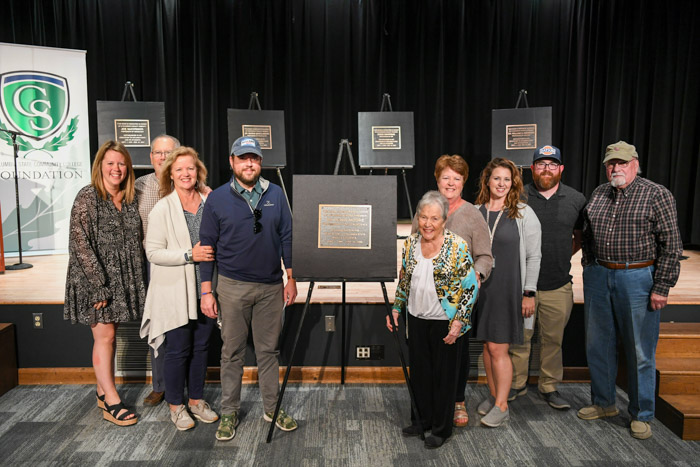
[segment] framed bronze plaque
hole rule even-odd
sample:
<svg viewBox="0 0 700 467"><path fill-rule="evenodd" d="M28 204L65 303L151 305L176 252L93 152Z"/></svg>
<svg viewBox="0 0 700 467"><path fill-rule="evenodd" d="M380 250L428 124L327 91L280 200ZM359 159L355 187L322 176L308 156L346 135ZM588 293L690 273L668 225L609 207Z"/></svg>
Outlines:
<svg viewBox="0 0 700 467"><path fill-rule="evenodd" d="M259 141L263 154L263 168L281 168L286 166L285 116L283 111L270 110L227 109L228 127L228 148L230 148L235 140L242 136L250 136L255 138Z"/></svg>
<svg viewBox="0 0 700 467"><path fill-rule="evenodd" d="M534 150L539 147L553 144L552 137L552 107L532 107L528 108L508 109L492 109L491 158L502 157L510 159L518 166L527 167L531 165Z"/></svg>
<svg viewBox="0 0 700 467"><path fill-rule="evenodd" d="M150 147L150 125L148 120L142 119L114 119L115 133L115 140L123 144L127 147Z"/></svg>
<svg viewBox="0 0 700 467"><path fill-rule="evenodd" d="M371 229L372 205L341 205L319 204L318 223L318 248L359 249L371 249Z"/></svg>
<svg viewBox="0 0 700 467"><path fill-rule="evenodd" d="M415 164L414 129L413 112L358 112L358 132L359 164L361 168L412 168Z"/></svg>
<svg viewBox="0 0 700 467"><path fill-rule="evenodd" d="M342 281L393 281L397 275L396 196L397 180L395 175L381 176L293 175L293 191L294 213L292 250L294 275L297 280Z"/></svg>
<svg viewBox="0 0 700 467"><path fill-rule="evenodd" d="M116 140L128 147L134 168L141 169L152 168L150 160L150 143L152 138L162 134L166 134L165 113L164 102L104 101L96 101L97 116L98 146L108 140Z"/></svg>

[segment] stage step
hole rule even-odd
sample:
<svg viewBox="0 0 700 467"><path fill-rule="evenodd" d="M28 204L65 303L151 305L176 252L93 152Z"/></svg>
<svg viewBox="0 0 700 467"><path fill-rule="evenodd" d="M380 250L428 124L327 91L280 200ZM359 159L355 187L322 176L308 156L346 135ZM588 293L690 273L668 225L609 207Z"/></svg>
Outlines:
<svg viewBox="0 0 700 467"><path fill-rule="evenodd" d="M657 385L656 417L680 437L685 440L700 440L700 323L661 323L659 339L656 355Z"/></svg>
<svg viewBox="0 0 700 467"><path fill-rule="evenodd" d="M660 323L660 329L659 340L657 346L656 357L670 357L674 358L681 357L696 357L700 356L700 323Z"/></svg>
<svg viewBox="0 0 700 467"><path fill-rule="evenodd" d="M657 395L656 404L656 418L684 440L700 440L700 395L667 395Z"/></svg>

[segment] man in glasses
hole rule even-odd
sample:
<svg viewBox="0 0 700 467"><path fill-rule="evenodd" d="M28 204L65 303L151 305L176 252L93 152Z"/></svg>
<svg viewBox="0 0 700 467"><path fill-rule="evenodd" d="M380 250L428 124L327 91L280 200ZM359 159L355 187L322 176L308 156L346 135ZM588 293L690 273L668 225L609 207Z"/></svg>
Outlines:
<svg viewBox="0 0 700 467"><path fill-rule="evenodd" d="M144 241L145 241L148 225L148 217L155 204L160 200L159 179L163 162L172 151L180 146L180 142L173 136L163 134L154 138L151 143L150 160L155 172L139 177L135 182L138 208L142 223ZM159 349L157 358L154 354L154 350L149 345L151 360L152 384L152 390L143 400L144 405L151 406L156 406L161 403L164 398L165 385L164 374L164 349ZM149 273L151 268L147 266L147 270Z"/></svg>
<svg viewBox="0 0 700 467"><path fill-rule="evenodd" d="M233 143L229 160L233 173L230 182L213 191L205 204L200 231L200 244L214 246L216 253L217 277L213 278L213 263L201 263L201 307L204 314L220 320L222 342L220 378L222 387L221 420L215 438L222 441L233 439L239 419L242 379L248 333L252 330L257 363L260 391L263 397L264 419L271 422L278 398L279 386L278 342L281 330L284 306L293 304L297 294L296 284L292 274L292 219L282 188L260 177L263 155L258 141L251 137L240 137ZM297 422L281 409L275 424L283 431L291 431L297 429ZM218 305L212 294L212 280L218 280L216 290ZM287 283L283 286L283 274L280 259L286 268Z"/></svg>
<svg viewBox="0 0 700 467"><path fill-rule="evenodd" d="M564 167L560 150L554 146L546 145L535 150L531 167L534 181L525 187L528 198L526 203L535 211L542 226L542 259L537 286L538 291L534 294L536 318L539 324L540 348L540 365L538 387L541 397L553 408L563 410L570 408L570 403L557 391L563 377L562 353L561 348L564 331L569 319L573 305L572 277L570 273L571 257L581 246L582 230L582 213L586 200L583 194L561 182ZM534 329L524 329L523 345L511 345L509 351L513 365L513 379L508 401L511 401L527 392L527 386L531 341Z"/></svg>
<svg viewBox="0 0 700 467"><path fill-rule="evenodd" d="M667 188L639 176L639 161L635 147L623 141L607 146L603 163L609 183L596 187L584 211L583 252L584 305L586 329L586 350L591 379L592 405L579 409L578 416L586 421L617 415L615 384L617 369L616 340L620 339L626 355L628 375L629 412L631 419L630 432L634 438L647 439L652 435L649 423L654 417L655 403L655 352L659 334L660 310L666 305L669 289L675 285L680 271L680 258L683 248L677 221L675 199Z"/></svg>

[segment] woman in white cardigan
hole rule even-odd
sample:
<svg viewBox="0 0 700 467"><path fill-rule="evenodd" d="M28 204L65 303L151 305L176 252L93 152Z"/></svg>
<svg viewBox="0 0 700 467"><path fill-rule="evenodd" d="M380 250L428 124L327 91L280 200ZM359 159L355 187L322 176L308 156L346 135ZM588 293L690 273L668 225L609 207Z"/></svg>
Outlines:
<svg viewBox="0 0 700 467"><path fill-rule="evenodd" d="M199 262L215 260L213 248L199 244L199 230L205 197L203 192L207 171L194 148L181 147L174 150L163 163L161 175L159 180L162 198L151 211L145 244L146 254L151 266L151 275L140 333L142 338L147 336L149 345L158 353L165 339L165 398L169 405L171 419L179 431L194 427L194 422L189 412L204 423L214 423L219 417L202 397L207 366L209 339L216 322L202 313L199 306L200 296ZM186 407L184 392L186 380L189 400Z"/></svg>

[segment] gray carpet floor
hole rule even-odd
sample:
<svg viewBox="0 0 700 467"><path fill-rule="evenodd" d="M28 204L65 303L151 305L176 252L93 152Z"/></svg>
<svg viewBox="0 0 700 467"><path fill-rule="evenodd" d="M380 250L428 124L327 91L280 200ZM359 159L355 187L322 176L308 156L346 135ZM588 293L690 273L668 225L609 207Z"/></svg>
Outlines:
<svg viewBox="0 0 700 467"><path fill-rule="evenodd" d="M575 410L555 411L539 398L536 387L530 387L528 394L511 403L511 420L503 427L492 429L480 426L476 406L487 393L484 385L470 385L468 391L469 427L455 429L454 435L438 450L426 450L419 438L402 438L400 429L409 423L409 398L405 385L288 385L283 407L299 421L299 430L287 433L276 430L271 444L265 442L269 425L262 420L262 408L258 386L244 386L241 424L233 441L221 442L215 440L216 423L209 425L198 422L195 429L179 433L169 419L167 406L145 407L140 403L149 390L149 386L131 384L118 387L124 401L135 406L141 417L137 426L118 427L104 420L95 403L94 386L80 385L44 386L20 386L0 397L0 465L93 465L116 466L122 465L185 466L211 465L332 466L432 465L555 466L561 465L680 466L700 465L700 442L683 441L656 420L652 423L653 438L643 441L632 439L628 431L629 417L626 413L627 396L618 390L619 417L588 422L577 419ZM589 404L589 386L584 384L564 384L559 389L576 408ZM218 412L220 385L207 385L204 396Z"/></svg>

